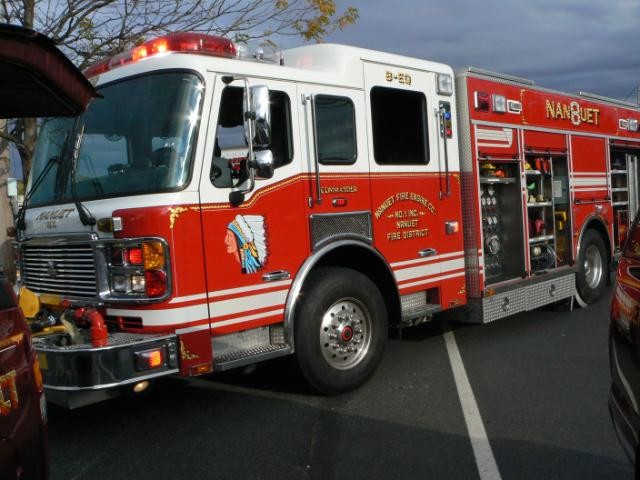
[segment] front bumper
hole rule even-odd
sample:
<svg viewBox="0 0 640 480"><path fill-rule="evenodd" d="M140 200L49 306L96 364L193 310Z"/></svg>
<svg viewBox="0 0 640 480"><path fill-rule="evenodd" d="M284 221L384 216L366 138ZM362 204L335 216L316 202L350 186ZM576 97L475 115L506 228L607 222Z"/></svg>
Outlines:
<svg viewBox="0 0 640 480"><path fill-rule="evenodd" d="M47 398L50 402L69 408L73 408L93 403L115 396L121 388L143 381L173 374L178 372L178 339L176 335L164 335L134 334L117 332L109 334L107 345L103 347L94 347L89 343L62 346L60 341L63 336L53 335L34 338L34 346L38 354ZM156 368L142 370L136 367L136 354L153 349L162 349L164 362Z"/></svg>

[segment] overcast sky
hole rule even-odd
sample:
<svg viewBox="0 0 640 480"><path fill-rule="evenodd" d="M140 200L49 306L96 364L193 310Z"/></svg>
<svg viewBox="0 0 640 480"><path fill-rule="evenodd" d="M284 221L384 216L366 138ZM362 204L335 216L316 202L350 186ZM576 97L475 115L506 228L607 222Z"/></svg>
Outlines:
<svg viewBox="0 0 640 480"><path fill-rule="evenodd" d="M570 92L583 91L636 102L636 96L629 96L640 83L640 0L342 0L336 0L339 11L350 5L359 8L360 17L356 24L331 36L329 42L347 44L408 55L450 64L456 69L470 65L530 79L540 86Z"/></svg>

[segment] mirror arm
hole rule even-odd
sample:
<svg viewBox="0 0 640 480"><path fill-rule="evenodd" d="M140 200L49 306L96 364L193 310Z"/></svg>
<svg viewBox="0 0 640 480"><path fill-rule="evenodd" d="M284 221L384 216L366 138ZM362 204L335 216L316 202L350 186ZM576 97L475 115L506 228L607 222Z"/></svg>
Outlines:
<svg viewBox="0 0 640 480"><path fill-rule="evenodd" d="M253 121L255 117L255 112L249 111L244 114L251 121L247 122L248 132L248 149L247 166L249 173L249 184L248 188L242 189L239 191L243 194L251 192L254 188L255 184L255 176L254 169L249 165L253 160L254 155L253 146L253 139L254 135L253 128ZM245 89L245 101L248 108L251 104L250 93L250 86L248 78L244 77Z"/></svg>

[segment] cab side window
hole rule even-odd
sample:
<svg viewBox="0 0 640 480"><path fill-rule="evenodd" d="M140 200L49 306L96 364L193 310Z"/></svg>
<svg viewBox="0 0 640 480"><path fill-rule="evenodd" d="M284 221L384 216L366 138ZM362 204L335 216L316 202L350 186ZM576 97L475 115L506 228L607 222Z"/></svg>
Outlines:
<svg viewBox="0 0 640 480"><path fill-rule="evenodd" d="M243 108L244 88L227 86L222 93L219 115L217 124L215 145L210 177L214 185L219 188L229 188L237 186L246 180L244 164L248 154L248 148L243 125ZM270 91L271 119L271 143L269 147L273 153L276 169L290 163L293 158L293 148L291 130L291 123L290 100L286 93L278 91Z"/></svg>
<svg viewBox="0 0 640 480"><path fill-rule="evenodd" d="M420 92L402 90L386 87L373 87L370 93L374 155L377 164L418 164L425 165L429 163L426 97Z"/></svg>
<svg viewBox="0 0 640 480"><path fill-rule="evenodd" d="M325 95L319 95L315 97L314 104L316 119L316 133L319 163L326 165L349 165L354 163L357 157L354 105L349 98Z"/></svg>

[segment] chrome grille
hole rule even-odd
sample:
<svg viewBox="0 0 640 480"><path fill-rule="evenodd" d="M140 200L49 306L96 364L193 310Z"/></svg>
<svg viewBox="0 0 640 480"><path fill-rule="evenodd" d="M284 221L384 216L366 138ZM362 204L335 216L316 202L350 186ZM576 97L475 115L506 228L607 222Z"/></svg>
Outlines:
<svg viewBox="0 0 640 480"><path fill-rule="evenodd" d="M22 252L23 282L28 288L38 293L49 293L73 297L80 297L84 298L97 296L96 273L93 249L89 244L70 244L66 245L23 245Z"/></svg>

